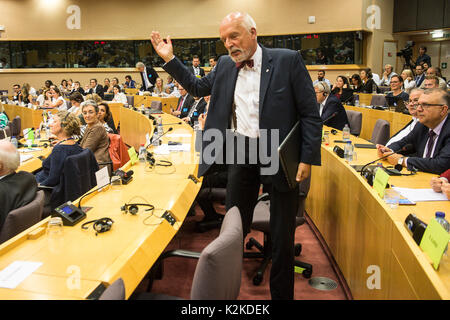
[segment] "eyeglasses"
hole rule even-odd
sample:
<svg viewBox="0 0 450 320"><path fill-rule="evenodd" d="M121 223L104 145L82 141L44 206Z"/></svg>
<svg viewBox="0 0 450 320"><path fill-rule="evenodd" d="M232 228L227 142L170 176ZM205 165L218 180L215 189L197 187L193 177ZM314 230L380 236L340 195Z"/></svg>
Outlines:
<svg viewBox="0 0 450 320"><path fill-rule="evenodd" d="M421 103L423 104L418 103L416 106L416 108L420 107L424 109L427 109L432 106L446 106L446 104L435 104Z"/></svg>

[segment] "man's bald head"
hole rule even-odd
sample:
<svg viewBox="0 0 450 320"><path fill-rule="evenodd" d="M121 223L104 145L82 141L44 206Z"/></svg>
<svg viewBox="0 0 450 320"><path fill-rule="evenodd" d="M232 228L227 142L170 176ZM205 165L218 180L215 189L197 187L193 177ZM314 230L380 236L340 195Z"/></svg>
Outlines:
<svg viewBox="0 0 450 320"><path fill-rule="evenodd" d="M20 164L20 157L19 153L15 147L9 142L5 140L0 140L0 176L8 175L16 171Z"/></svg>
<svg viewBox="0 0 450 320"><path fill-rule="evenodd" d="M250 59L256 51L257 45L257 37L256 24L251 16L246 13L234 12L229 14L223 19L219 29L220 33L220 37L224 44L232 60L236 62L241 62Z"/></svg>

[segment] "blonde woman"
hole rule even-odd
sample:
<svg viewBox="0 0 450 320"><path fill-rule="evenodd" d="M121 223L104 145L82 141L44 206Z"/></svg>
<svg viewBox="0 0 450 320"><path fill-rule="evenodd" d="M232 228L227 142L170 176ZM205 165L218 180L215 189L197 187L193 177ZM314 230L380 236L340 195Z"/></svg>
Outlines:
<svg viewBox="0 0 450 320"><path fill-rule="evenodd" d="M410 69L406 69L402 71L401 76L404 81L403 85L404 89L405 92L409 94L410 93L412 89L416 87L416 83L415 83L413 74L411 70Z"/></svg>
<svg viewBox="0 0 450 320"><path fill-rule="evenodd" d="M155 87L154 85L153 93L158 96L164 93L163 79L162 81L162 79L158 77L156 80Z"/></svg>

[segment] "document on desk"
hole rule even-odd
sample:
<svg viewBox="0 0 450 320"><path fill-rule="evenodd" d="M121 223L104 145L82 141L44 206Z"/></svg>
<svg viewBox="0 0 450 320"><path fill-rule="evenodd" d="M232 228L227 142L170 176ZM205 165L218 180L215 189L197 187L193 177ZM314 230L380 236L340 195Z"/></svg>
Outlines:
<svg viewBox="0 0 450 320"><path fill-rule="evenodd" d="M179 144L175 145L168 145L168 147L169 151L178 152L189 152L191 149L191 144Z"/></svg>
<svg viewBox="0 0 450 320"><path fill-rule="evenodd" d="M26 148L24 149L19 149L19 152L24 153L26 153L39 151L43 150L40 148Z"/></svg>
<svg viewBox="0 0 450 320"><path fill-rule="evenodd" d="M192 134L190 133L171 133L173 134L168 134L167 137L174 138L188 138L192 137Z"/></svg>
<svg viewBox="0 0 450 320"><path fill-rule="evenodd" d="M444 194L435 192L431 189L417 189L407 188L393 187L394 190L398 192L404 197L410 200L415 202L436 201L448 201L448 200Z"/></svg>
<svg viewBox="0 0 450 320"><path fill-rule="evenodd" d="M31 159L34 157L31 155L26 155L20 154L20 162L21 164L26 161Z"/></svg>
<svg viewBox="0 0 450 320"><path fill-rule="evenodd" d="M5 288L14 289L23 281L40 267L43 263L39 262L21 261L15 261L8 266L0 272L0 288Z"/></svg>

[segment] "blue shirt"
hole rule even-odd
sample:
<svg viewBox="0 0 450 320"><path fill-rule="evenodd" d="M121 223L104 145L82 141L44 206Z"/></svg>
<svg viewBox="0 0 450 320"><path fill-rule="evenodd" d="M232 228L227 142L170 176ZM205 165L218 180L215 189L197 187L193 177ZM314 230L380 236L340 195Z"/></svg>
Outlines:
<svg viewBox="0 0 450 320"><path fill-rule="evenodd" d="M53 187L58 185L64 169L64 163L67 157L73 155L81 153L84 150L78 144L68 145L61 144L55 146L52 152L42 163L42 170L36 174L36 181L42 185Z"/></svg>

